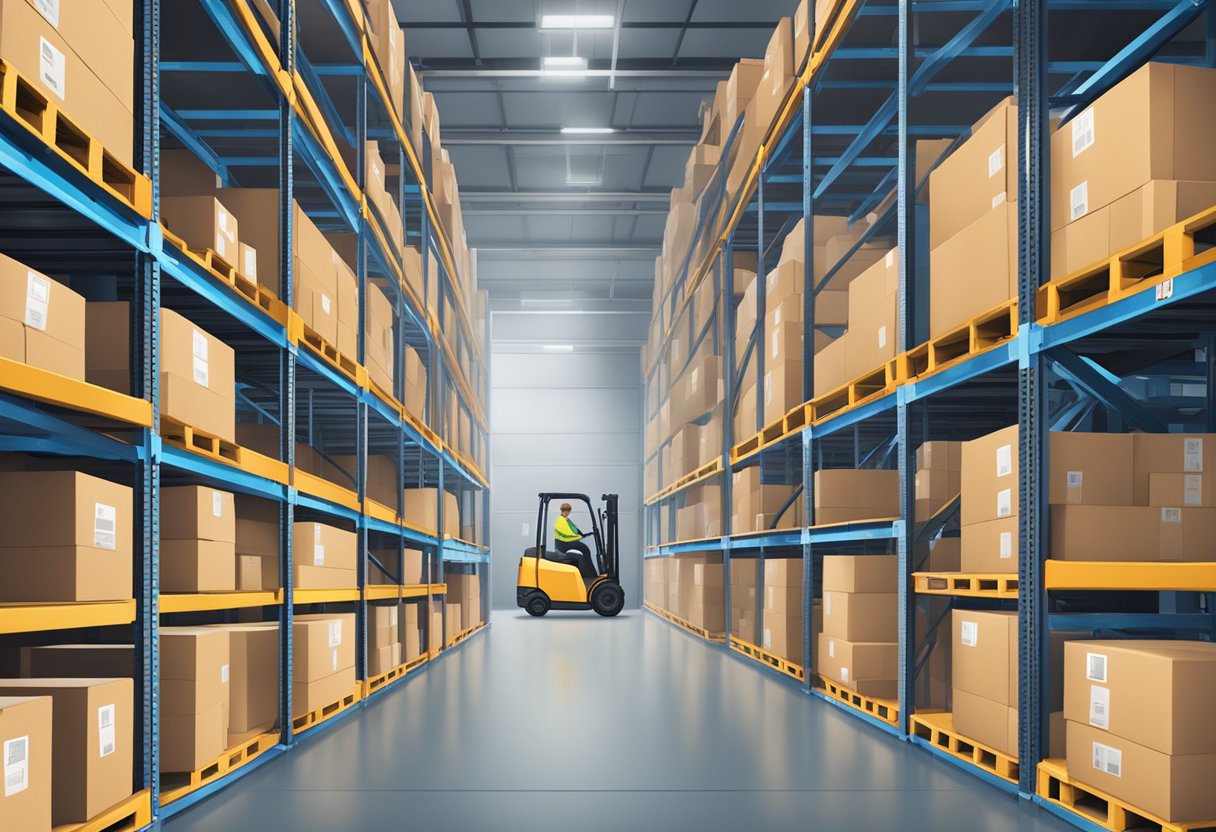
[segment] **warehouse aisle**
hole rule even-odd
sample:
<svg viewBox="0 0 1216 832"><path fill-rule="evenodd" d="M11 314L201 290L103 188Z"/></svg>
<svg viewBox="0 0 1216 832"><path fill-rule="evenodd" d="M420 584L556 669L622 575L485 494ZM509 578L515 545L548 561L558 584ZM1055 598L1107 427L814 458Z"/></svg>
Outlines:
<svg viewBox="0 0 1216 832"><path fill-rule="evenodd" d="M164 824L167 832L229 829L301 832L366 829L582 831L646 830L933 829L937 832L1072 829L1026 802L1008 797L908 744L898 742L838 711L638 610L607 621L579 613L554 613L542 621L499 610L489 631L372 705L229 787L218 800L207 801Z"/></svg>

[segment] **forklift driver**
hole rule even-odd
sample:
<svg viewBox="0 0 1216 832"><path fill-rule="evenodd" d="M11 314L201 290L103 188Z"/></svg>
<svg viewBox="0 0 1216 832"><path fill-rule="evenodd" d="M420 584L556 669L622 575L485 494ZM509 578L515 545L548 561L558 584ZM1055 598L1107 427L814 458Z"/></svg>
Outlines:
<svg viewBox="0 0 1216 832"><path fill-rule="evenodd" d="M560 514L556 520L554 526L557 550L564 555L568 555L572 551L578 553L578 556L569 556L564 559L567 564L579 567L585 575L589 570L594 575L594 569L591 565L591 552L587 545L581 542L583 538L590 536L590 533L583 534L570 518L572 507L570 503L562 503L560 507Z"/></svg>

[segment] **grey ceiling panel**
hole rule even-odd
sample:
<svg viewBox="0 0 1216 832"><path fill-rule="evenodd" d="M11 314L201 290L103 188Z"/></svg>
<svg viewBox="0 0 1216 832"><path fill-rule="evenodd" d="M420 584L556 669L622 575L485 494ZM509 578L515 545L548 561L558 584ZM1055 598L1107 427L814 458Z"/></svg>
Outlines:
<svg viewBox="0 0 1216 832"><path fill-rule="evenodd" d="M762 58L772 33L769 29L690 29L683 40L679 58L719 58L726 54L741 57Z"/></svg>
<svg viewBox="0 0 1216 832"><path fill-rule="evenodd" d="M536 9L533 0L470 0L473 22L536 22Z"/></svg>
<svg viewBox="0 0 1216 832"><path fill-rule="evenodd" d="M686 17L693 0L663 0L659 3L654 0L627 0L623 19L627 22L654 22L683 21Z"/></svg>
<svg viewBox="0 0 1216 832"><path fill-rule="evenodd" d="M488 145L454 145L448 149L457 173L457 181L462 189L480 189L509 188L511 184L506 149L500 146Z"/></svg>
<svg viewBox="0 0 1216 832"><path fill-rule="evenodd" d="M506 240L519 240L524 238L525 230L525 221L522 215L465 215L465 222L466 230L470 238L485 242L493 240L501 241Z"/></svg>
<svg viewBox="0 0 1216 832"><path fill-rule="evenodd" d="M624 59L646 58L655 59L672 59L680 30L672 29L626 29L622 31L618 57Z"/></svg>
<svg viewBox="0 0 1216 832"><path fill-rule="evenodd" d="M676 147L659 146L655 148L644 184L644 188L668 188L677 187L683 183L685 166L689 153L688 149Z"/></svg>
<svg viewBox="0 0 1216 832"><path fill-rule="evenodd" d="M636 216L636 225L634 225L634 241L649 241L662 238L666 222L666 215L660 214L642 214Z"/></svg>
<svg viewBox="0 0 1216 832"><path fill-rule="evenodd" d="M633 113L633 126L638 127L674 127L687 128L697 126L701 97L684 93L639 93Z"/></svg>
<svg viewBox="0 0 1216 832"><path fill-rule="evenodd" d="M477 29L477 36L482 58L520 58L537 56L537 66L539 66L539 55L542 54L543 35L535 29L483 29Z"/></svg>
<svg viewBox="0 0 1216 832"><path fill-rule="evenodd" d="M561 93L504 93L507 117L507 126L511 128L546 128L557 129L563 126L592 127L609 126L612 113L612 96L603 94Z"/></svg>
<svg viewBox="0 0 1216 832"><path fill-rule="evenodd" d="M481 127L498 126L501 122L501 114L498 93L484 91L459 93L439 92L435 96L439 110L442 128L457 127Z"/></svg>
<svg viewBox="0 0 1216 832"><path fill-rule="evenodd" d="M442 22L449 21L460 22L460 16L457 4L458 0L392 0L399 20L414 22ZM410 54L414 54L413 48L406 45ZM407 31L407 44L409 36Z"/></svg>
<svg viewBox="0 0 1216 832"><path fill-rule="evenodd" d="M719 22L742 21L772 21L774 25L781 17L788 16L792 17L797 5L795 0L747 0L746 4L739 0L699 0L693 16L693 21Z"/></svg>
<svg viewBox="0 0 1216 832"><path fill-rule="evenodd" d="M614 148L615 152L609 154L605 162L603 188L612 190L623 191L640 190L642 185L642 174L649 148L638 146Z"/></svg>
<svg viewBox="0 0 1216 832"><path fill-rule="evenodd" d="M444 28L406 32L406 47L410 56L417 58L448 58L472 60L472 51L465 29L450 29Z"/></svg>

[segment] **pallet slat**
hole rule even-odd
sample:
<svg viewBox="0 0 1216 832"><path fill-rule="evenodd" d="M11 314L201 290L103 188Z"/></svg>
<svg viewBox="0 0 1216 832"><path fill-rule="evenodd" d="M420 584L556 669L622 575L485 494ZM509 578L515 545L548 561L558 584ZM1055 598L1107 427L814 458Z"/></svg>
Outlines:
<svg viewBox="0 0 1216 832"><path fill-rule="evenodd" d="M899 704L895 702L864 696L832 680L819 675L819 680L829 697L845 704L861 712L894 726L899 726Z"/></svg>
<svg viewBox="0 0 1216 832"><path fill-rule="evenodd" d="M1019 764L1016 758L974 741L956 732L953 726L953 715L949 713L919 713L913 715L910 720L912 734L938 750L978 767L1008 782L1015 784L1019 782Z"/></svg>
<svg viewBox="0 0 1216 832"><path fill-rule="evenodd" d="M1047 759L1038 765L1037 796L1040 800L1057 805L1111 832L1204 832L1213 832L1216 828L1216 819L1182 822L1169 822L1151 813L1143 811L1102 791L1078 783L1070 778L1065 761L1061 759Z"/></svg>

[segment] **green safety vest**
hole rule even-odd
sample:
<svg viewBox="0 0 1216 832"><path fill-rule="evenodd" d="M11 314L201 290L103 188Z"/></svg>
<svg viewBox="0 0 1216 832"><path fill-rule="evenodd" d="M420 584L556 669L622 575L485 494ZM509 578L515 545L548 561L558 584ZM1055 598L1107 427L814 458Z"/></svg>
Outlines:
<svg viewBox="0 0 1216 832"><path fill-rule="evenodd" d="M555 523L555 533L558 540L564 542L572 542L580 540L582 536L580 531L569 518L559 515Z"/></svg>

